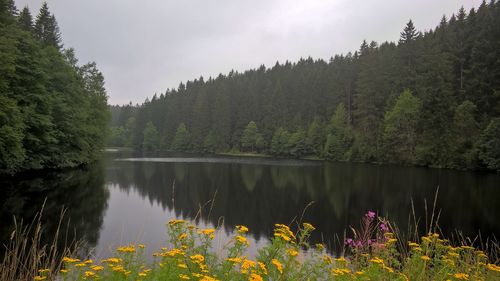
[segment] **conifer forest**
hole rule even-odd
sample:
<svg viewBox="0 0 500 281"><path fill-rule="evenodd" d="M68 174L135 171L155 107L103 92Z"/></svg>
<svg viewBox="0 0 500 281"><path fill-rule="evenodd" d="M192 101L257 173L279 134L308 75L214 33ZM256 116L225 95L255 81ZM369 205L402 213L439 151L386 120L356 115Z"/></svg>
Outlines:
<svg viewBox="0 0 500 281"><path fill-rule="evenodd" d="M109 144L115 146L127 146L143 150L168 150L210 153L219 152L250 152L290 158L312 157L338 161L389 163L459 169L500 169L500 2L490 1L468 11L462 8L452 15L446 16L432 30L418 31L411 19L402 27L399 42L385 42L363 41L358 50L344 54L334 54L329 61L308 57L295 62L278 62L272 67L262 66L242 72L235 71L208 78L201 77L182 83L175 89L168 89L145 100L143 104L119 106L112 106L112 131Z"/></svg>

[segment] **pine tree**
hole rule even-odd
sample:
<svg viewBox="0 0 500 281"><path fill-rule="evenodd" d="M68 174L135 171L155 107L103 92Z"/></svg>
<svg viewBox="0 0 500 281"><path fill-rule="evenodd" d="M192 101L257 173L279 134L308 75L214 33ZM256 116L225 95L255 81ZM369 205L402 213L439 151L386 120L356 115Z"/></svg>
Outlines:
<svg viewBox="0 0 500 281"><path fill-rule="evenodd" d="M411 91L405 90L398 98L392 109L385 114L384 121L384 141L387 160L405 163L409 163L414 162L415 156L415 149L417 141L417 131L418 119L421 108L421 100L412 95Z"/></svg>
<svg viewBox="0 0 500 281"><path fill-rule="evenodd" d="M244 130L243 133L241 140L241 145L243 149L248 150L248 149L252 152L253 152L262 148L264 144L264 140L262 136L259 132L257 126L255 122L252 121L248 123L248 124Z"/></svg>
<svg viewBox="0 0 500 281"><path fill-rule="evenodd" d="M171 149L177 151L186 151L189 149L190 145L190 140L189 142L190 137L186 126L183 122L178 127L173 141Z"/></svg>
<svg viewBox="0 0 500 281"><path fill-rule="evenodd" d="M151 121L147 123L146 127L143 131L143 137L144 135L143 141L142 148L147 151L153 151L159 148L159 137L158 132L156 128Z"/></svg>
<svg viewBox="0 0 500 281"><path fill-rule="evenodd" d="M351 130L349 126L348 115L344 105L341 102L337 107L335 112L331 119L328 127L328 131L327 140L324 149L323 155L326 159L335 160L347 160L351 157L349 155L349 151L352 141L352 137Z"/></svg>
<svg viewBox="0 0 500 281"><path fill-rule="evenodd" d="M34 32L36 37L42 42L46 45L54 47L59 50L62 48L61 40L61 36L57 22L54 16L50 13L47 2L44 2L37 17L34 28Z"/></svg>
<svg viewBox="0 0 500 281"><path fill-rule="evenodd" d="M31 14L27 6L25 6L21 12L20 12L18 20L22 28L27 31L32 32L33 32L34 29L33 24L33 19Z"/></svg>
<svg viewBox="0 0 500 281"><path fill-rule="evenodd" d="M409 43L416 39L416 38L420 36L420 32L417 31L411 19L410 19L408 23L406 25L403 31L402 33L401 31L399 42L401 44Z"/></svg>

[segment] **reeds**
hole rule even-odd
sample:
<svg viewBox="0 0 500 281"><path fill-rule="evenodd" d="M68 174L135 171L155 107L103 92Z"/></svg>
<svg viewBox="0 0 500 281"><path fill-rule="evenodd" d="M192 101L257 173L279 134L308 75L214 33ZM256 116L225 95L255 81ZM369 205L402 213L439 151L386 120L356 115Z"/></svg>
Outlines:
<svg viewBox="0 0 500 281"><path fill-rule="evenodd" d="M14 217L14 229L11 234L9 242L5 245L1 245L4 249L5 254L0 265L0 280L5 281L20 280L18 281L30 280L34 280L35 276L39 275L40 271L46 271L48 279L54 279L56 274L62 265L61 260L63 256L68 256L74 254L81 244L74 241L69 242L65 240L62 247L58 247L58 243L61 239L60 234L62 224L65 213L65 209L61 210L58 224L55 232L49 243L44 243L42 237L44 233L44 229L42 224L43 210L45 205L45 201L41 209L35 216L31 223L26 224L22 220L18 221Z"/></svg>

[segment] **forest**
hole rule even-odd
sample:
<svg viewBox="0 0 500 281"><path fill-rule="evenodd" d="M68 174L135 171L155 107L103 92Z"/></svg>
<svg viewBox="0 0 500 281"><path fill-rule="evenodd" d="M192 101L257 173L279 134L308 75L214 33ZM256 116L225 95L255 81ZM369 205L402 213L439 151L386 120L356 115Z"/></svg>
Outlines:
<svg viewBox="0 0 500 281"><path fill-rule="evenodd" d="M491 1L467 12L463 7L449 17L444 16L434 29L419 32L411 19L401 32L399 41L382 43L363 41L358 51L333 56L329 61L309 57L295 62L276 63L273 67L262 66L242 72L233 71L206 79L200 77L148 99L141 105L112 106L112 135L108 144L115 146L126 146L144 150L168 150L210 153L231 151L260 153L283 157L313 157L339 161L350 161L412 165L460 169L500 169L500 1Z"/></svg>
<svg viewBox="0 0 500 281"><path fill-rule="evenodd" d="M110 116L103 76L94 62L79 65L74 49L63 47L60 31L55 17L49 10L47 3L43 4L35 19L27 6L19 11L12 0L0 0L0 174L13 174L21 171L73 167L92 162L100 152L105 143Z"/></svg>

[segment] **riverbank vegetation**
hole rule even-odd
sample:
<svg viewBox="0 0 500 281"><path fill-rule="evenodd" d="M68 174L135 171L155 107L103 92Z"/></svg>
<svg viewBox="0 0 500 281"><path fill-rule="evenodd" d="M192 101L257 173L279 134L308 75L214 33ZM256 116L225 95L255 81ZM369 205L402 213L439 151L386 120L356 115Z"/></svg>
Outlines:
<svg viewBox="0 0 500 281"><path fill-rule="evenodd" d="M109 112L103 76L94 63L79 65L73 49L64 49L56 19L45 2L34 20L27 6L18 12L12 0L0 0L0 173L12 174L20 171L50 168L74 167L92 161L104 145L109 117Z"/></svg>
<svg viewBox="0 0 500 281"><path fill-rule="evenodd" d="M324 244L310 245L309 237L316 227L308 223L298 223L292 227L276 223L271 241L266 245L259 248L255 257L248 257L247 249L250 243L247 237L248 227L240 225L235 227L234 233L221 248L215 248L216 228L201 229L184 220L173 220L167 223L168 245L154 252L151 258L146 257L147 244L129 244L115 248L114 255L98 261L88 257L83 258L71 255L69 251L62 252L57 266L50 262L49 267L37 260L29 268L31 272L25 273L23 280L52 280L57 277L63 280L202 280L207 281L222 280L403 280L498 280L500 276L498 245L490 244L495 247L486 252L472 246L464 240L458 245L454 245L435 232L431 232L417 239L408 241L403 238L387 219L378 216L373 212L369 212L362 218L360 229L353 229L352 235L344 240L344 249L337 257L327 252ZM25 268L16 268L8 257L18 252L11 251L1 266L3 276L14 276Z"/></svg>
<svg viewBox="0 0 500 281"><path fill-rule="evenodd" d="M292 157L314 156L332 160L394 163L462 169L500 169L500 74L498 45L500 41L500 1L491 1L469 11L461 9L454 15L443 17L438 26L420 33L411 20L405 25L398 42L363 42L356 52L333 56L329 61L309 58L293 62L276 63L273 67L261 67L242 72L232 71L226 75L197 79L180 84L177 89L169 89L137 106L129 105L112 107L113 121L111 144L115 146L129 146L139 149L152 150L156 149L201 152L226 152L232 149L247 152L261 152L277 156Z"/></svg>

